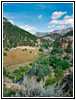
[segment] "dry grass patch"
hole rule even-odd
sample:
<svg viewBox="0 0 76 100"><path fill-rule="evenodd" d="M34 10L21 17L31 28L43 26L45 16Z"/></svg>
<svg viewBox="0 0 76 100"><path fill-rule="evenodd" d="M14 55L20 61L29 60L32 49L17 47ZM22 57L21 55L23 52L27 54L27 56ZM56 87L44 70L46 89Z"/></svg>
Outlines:
<svg viewBox="0 0 76 100"><path fill-rule="evenodd" d="M37 48L35 49L24 51L21 49L17 49L19 48L7 51L7 56L4 56L3 59L3 64L5 68L6 66L7 70L12 71L13 71L19 67L22 66L27 65L31 62L34 62L37 58L38 60L39 55L38 54L39 52ZM30 52L31 50L31 54Z"/></svg>

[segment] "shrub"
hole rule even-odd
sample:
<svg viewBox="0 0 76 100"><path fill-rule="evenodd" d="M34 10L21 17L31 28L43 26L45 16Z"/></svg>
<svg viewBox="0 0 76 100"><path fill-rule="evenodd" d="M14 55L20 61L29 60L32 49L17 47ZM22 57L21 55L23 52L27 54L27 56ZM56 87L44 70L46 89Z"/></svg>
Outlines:
<svg viewBox="0 0 76 100"><path fill-rule="evenodd" d="M72 41L68 41L68 45L66 51L66 52L71 53L73 53L73 50L70 48L72 48L71 44L72 46Z"/></svg>
<svg viewBox="0 0 76 100"><path fill-rule="evenodd" d="M3 68L3 75L7 77L9 77L9 71L8 73L4 67Z"/></svg>
<svg viewBox="0 0 76 100"><path fill-rule="evenodd" d="M29 52L32 53L32 51Z"/></svg>
<svg viewBox="0 0 76 100"><path fill-rule="evenodd" d="M62 68L63 67L60 66L56 67L55 73L55 77L57 81L62 79L64 75L63 72Z"/></svg>
<svg viewBox="0 0 76 100"><path fill-rule="evenodd" d="M7 53L5 52L2 54L5 56L7 56Z"/></svg>
<svg viewBox="0 0 76 100"><path fill-rule="evenodd" d="M24 50L23 48L23 51L27 51L26 47Z"/></svg>
<svg viewBox="0 0 76 100"><path fill-rule="evenodd" d="M37 80L39 83L41 79L44 79L44 74L43 69L40 69L38 73Z"/></svg>
<svg viewBox="0 0 76 100"><path fill-rule="evenodd" d="M31 66L34 64L30 63L28 64Z"/></svg>
<svg viewBox="0 0 76 100"><path fill-rule="evenodd" d="M67 55L62 58L65 60L69 60L71 58Z"/></svg>
<svg viewBox="0 0 76 100"><path fill-rule="evenodd" d="M55 68L58 66L61 66L64 71L65 69L70 67L70 66L69 62L66 61L60 58L61 57L50 56L49 60L49 64Z"/></svg>
<svg viewBox="0 0 76 100"><path fill-rule="evenodd" d="M73 64L73 59L72 57L71 63Z"/></svg>
<svg viewBox="0 0 76 100"><path fill-rule="evenodd" d="M59 53L62 54L64 53L64 50L59 50Z"/></svg>
<svg viewBox="0 0 76 100"><path fill-rule="evenodd" d="M43 52L43 49L41 48L38 50L41 52Z"/></svg>
<svg viewBox="0 0 76 100"><path fill-rule="evenodd" d="M51 54L55 54L58 53L58 48L55 48L55 46L51 52Z"/></svg>
<svg viewBox="0 0 76 100"><path fill-rule="evenodd" d="M52 77L51 73L48 77L48 78L45 83L45 86L52 85L56 82L55 78L52 78Z"/></svg>
<svg viewBox="0 0 76 100"><path fill-rule="evenodd" d="M47 76L51 71L51 67L47 65L44 65L43 68L44 75Z"/></svg>
<svg viewBox="0 0 76 100"><path fill-rule="evenodd" d="M7 48L5 48L5 51L9 51L9 49Z"/></svg>
<svg viewBox="0 0 76 100"><path fill-rule="evenodd" d="M55 68L60 65L61 65L62 61L63 60L59 57L54 56L50 56L49 60L49 64Z"/></svg>
<svg viewBox="0 0 76 100"><path fill-rule="evenodd" d="M66 91L64 94L63 89L65 85L63 83L63 86L59 84L57 85L53 84L55 85L46 86L48 87L45 86L43 81L42 81L37 84L37 82L33 79L28 79L30 78L26 76L25 75L24 80L22 84L22 88L20 92L18 93L21 93L17 96L21 97L19 96L24 97L66 97L68 93Z"/></svg>
<svg viewBox="0 0 76 100"><path fill-rule="evenodd" d="M70 66L69 62L68 62L64 60L63 60L61 64L63 70L64 70L70 67Z"/></svg>
<svg viewBox="0 0 76 100"><path fill-rule="evenodd" d="M14 82L18 82L24 75L25 74L27 74L30 70L28 66L23 66L25 67L19 67L19 69L14 70L13 75L14 73Z"/></svg>
<svg viewBox="0 0 76 100"><path fill-rule="evenodd" d="M12 89L8 89L4 87L3 90L3 97L8 97L15 96L16 92L16 91Z"/></svg>

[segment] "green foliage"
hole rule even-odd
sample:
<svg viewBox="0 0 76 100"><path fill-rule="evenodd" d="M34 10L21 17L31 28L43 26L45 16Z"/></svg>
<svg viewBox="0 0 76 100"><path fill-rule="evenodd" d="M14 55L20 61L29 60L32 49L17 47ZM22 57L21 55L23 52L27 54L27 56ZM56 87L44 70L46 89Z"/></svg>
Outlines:
<svg viewBox="0 0 76 100"><path fill-rule="evenodd" d="M32 53L32 51L29 52Z"/></svg>
<svg viewBox="0 0 76 100"><path fill-rule="evenodd" d="M30 63L28 64L31 66L34 64Z"/></svg>
<svg viewBox="0 0 76 100"><path fill-rule="evenodd" d="M29 67L27 66L23 66L25 67L19 67L19 69L14 70L13 75L14 73L14 82L18 82L22 77L30 71Z"/></svg>
<svg viewBox="0 0 76 100"><path fill-rule="evenodd" d="M12 89L8 89L4 87L3 90L3 97L8 97L15 96L16 92L16 91Z"/></svg>
<svg viewBox="0 0 76 100"><path fill-rule="evenodd" d="M68 53L73 53L72 46L72 41L68 41L68 45L66 51Z"/></svg>
<svg viewBox="0 0 76 100"><path fill-rule="evenodd" d="M41 48L38 50L41 52L43 52L43 49Z"/></svg>
<svg viewBox="0 0 76 100"><path fill-rule="evenodd" d="M41 39L42 45L41 43L41 48L49 49L47 48L50 47L52 44L53 43L49 40Z"/></svg>
<svg viewBox="0 0 76 100"><path fill-rule="evenodd" d="M2 53L4 54L2 55L7 56L7 53L5 52Z"/></svg>
<svg viewBox="0 0 76 100"><path fill-rule="evenodd" d="M67 55L66 55L62 58L65 60L70 60L70 57Z"/></svg>
<svg viewBox="0 0 76 100"><path fill-rule="evenodd" d="M69 62L68 62L64 60L59 57L53 56L51 55L49 59L49 63L51 67L52 65L55 69L57 66L61 66L63 70L64 70L70 67L70 66Z"/></svg>
<svg viewBox="0 0 76 100"><path fill-rule="evenodd" d="M63 36L61 37L73 36L73 31L71 31L69 32Z"/></svg>
<svg viewBox="0 0 76 100"><path fill-rule="evenodd" d="M70 67L70 66L69 62L68 62L64 60L63 60L61 64L63 70L64 70Z"/></svg>
<svg viewBox="0 0 76 100"><path fill-rule="evenodd" d="M3 45L5 49L7 48L8 49L13 47L22 46L28 46L26 45L31 46L36 46L37 42L36 39L37 41L37 37L22 29L14 25L13 25L9 22L4 22L3 25Z"/></svg>
<svg viewBox="0 0 76 100"><path fill-rule="evenodd" d="M44 79L44 73L42 68L41 67L38 73L37 81L39 82L41 79Z"/></svg>
<svg viewBox="0 0 76 100"><path fill-rule="evenodd" d="M71 63L73 64L73 59L72 57Z"/></svg>
<svg viewBox="0 0 76 100"><path fill-rule="evenodd" d="M3 74L4 76L8 76L8 74L5 68L3 66Z"/></svg>
<svg viewBox="0 0 76 100"><path fill-rule="evenodd" d="M47 76L51 71L51 67L48 65L44 65L43 70L45 76Z"/></svg>
<svg viewBox="0 0 76 100"><path fill-rule="evenodd" d="M58 53L58 48L56 48L54 47L51 52L51 54L54 54Z"/></svg>
<svg viewBox="0 0 76 100"><path fill-rule="evenodd" d="M52 85L56 82L55 78L53 78L51 74L48 76L48 78L45 83L45 86Z"/></svg>
<svg viewBox="0 0 76 100"><path fill-rule="evenodd" d="M9 49L7 48L5 48L5 51L9 51ZM3 46L4 46L4 45L3 44Z"/></svg>
<svg viewBox="0 0 76 100"><path fill-rule="evenodd" d="M23 48L23 51L27 51L26 47L24 50Z"/></svg>
<svg viewBox="0 0 76 100"><path fill-rule="evenodd" d="M51 54L55 55L56 54L63 54L64 50L62 49L57 48L59 47L53 47L52 52L51 50Z"/></svg>
<svg viewBox="0 0 76 100"><path fill-rule="evenodd" d="M63 72L62 68L63 67L60 66L56 67L55 73L55 77L57 81L62 79L64 75Z"/></svg>
<svg viewBox="0 0 76 100"><path fill-rule="evenodd" d="M59 38L61 35L57 33L52 34L46 35L47 36L48 36L55 40Z"/></svg>
<svg viewBox="0 0 76 100"><path fill-rule="evenodd" d="M46 58L43 58L42 60L38 65L36 69L35 74L37 77L37 81L41 81L39 80L44 79L44 76L47 76L50 72L51 74L51 68L48 64L48 62Z"/></svg>

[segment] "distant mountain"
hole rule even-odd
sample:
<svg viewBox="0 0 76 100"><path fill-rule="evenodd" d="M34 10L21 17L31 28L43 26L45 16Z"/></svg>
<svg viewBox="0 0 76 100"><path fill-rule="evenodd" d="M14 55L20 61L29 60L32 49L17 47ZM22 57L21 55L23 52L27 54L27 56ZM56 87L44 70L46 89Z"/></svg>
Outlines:
<svg viewBox="0 0 76 100"><path fill-rule="evenodd" d="M48 34L48 32L37 32L36 31L35 36L40 37L44 36Z"/></svg>
<svg viewBox="0 0 76 100"><path fill-rule="evenodd" d="M55 33L56 35L56 33L62 35L66 34L66 33L71 31L72 30L74 29L72 28L66 28L68 29L56 30L52 32L37 32L36 31L35 36L40 37L42 37L47 35L54 34Z"/></svg>
<svg viewBox="0 0 76 100"><path fill-rule="evenodd" d="M57 33L61 35L64 35L68 32L72 31L74 29L72 27L70 28L60 30L56 30L50 33Z"/></svg>
<svg viewBox="0 0 76 100"><path fill-rule="evenodd" d="M44 36L42 36L44 37L42 38L47 37L51 38L55 40L61 36L60 34L56 33L52 33Z"/></svg>
<svg viewBox="0 0 76 100"><path fill-rule="evenodd" d="M6 50L7 47L8 49L13 47L22 46L28 46L26 45L31 46L37 46L37 40L38 38L37 37L22 29L12 24L5 18L3 18L3 46Z"/></svg>

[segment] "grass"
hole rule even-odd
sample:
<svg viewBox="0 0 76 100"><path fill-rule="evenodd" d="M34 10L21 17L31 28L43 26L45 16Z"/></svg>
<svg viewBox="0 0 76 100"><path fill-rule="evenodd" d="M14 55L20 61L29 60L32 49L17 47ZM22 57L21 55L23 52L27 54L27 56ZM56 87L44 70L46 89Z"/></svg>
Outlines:
<svg viewBox="0 0 76 100"><path fill-rule="evenodd" d="M31 50L24 51L20 49L12 50L7 51L7 56L3 56L3 66L7 68L6 69L10 71L10 72L14 72L13 71L21 66L23 66L27 65L31 62L32 62L36 61L39 57L39 55L40 57L39 52L37 48L33 50ZM31 53L29 52L31 51Z"/></svg>

